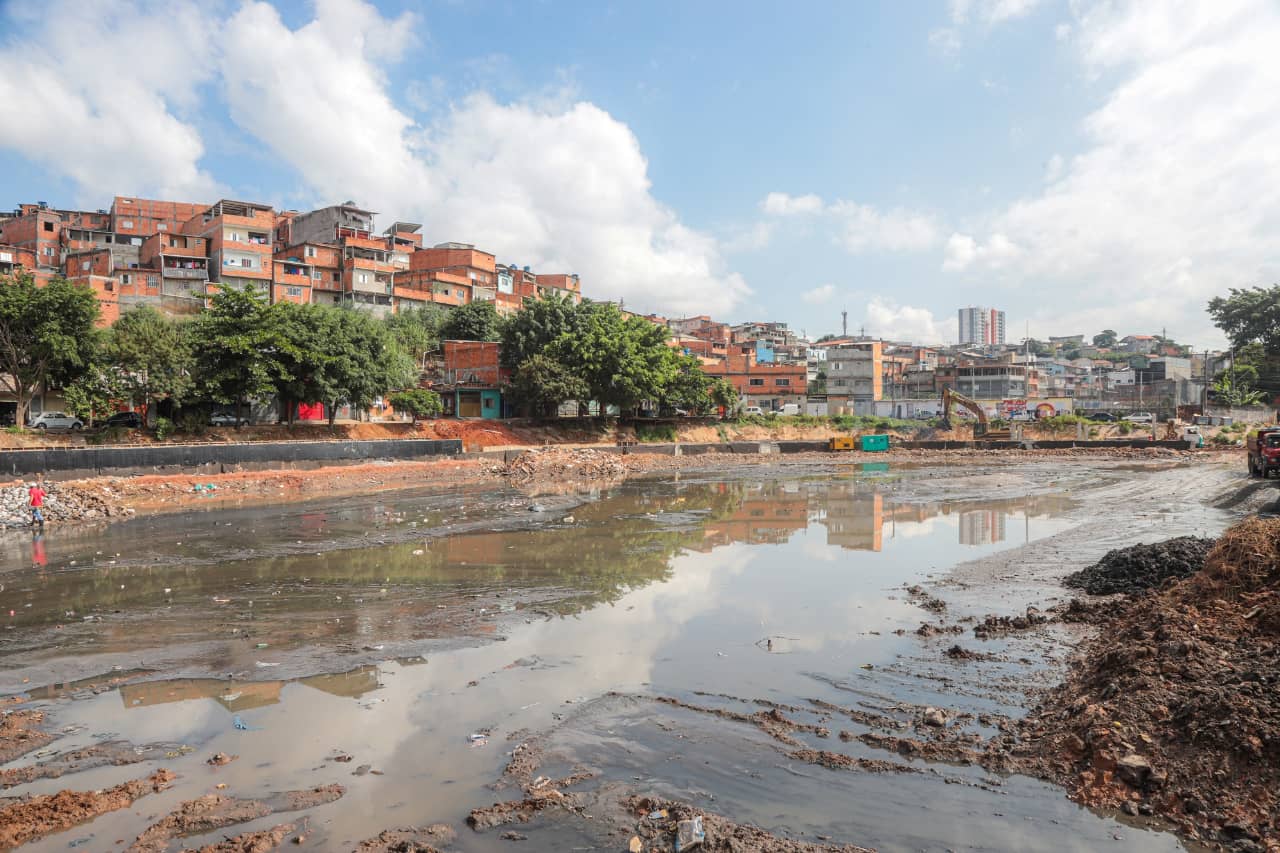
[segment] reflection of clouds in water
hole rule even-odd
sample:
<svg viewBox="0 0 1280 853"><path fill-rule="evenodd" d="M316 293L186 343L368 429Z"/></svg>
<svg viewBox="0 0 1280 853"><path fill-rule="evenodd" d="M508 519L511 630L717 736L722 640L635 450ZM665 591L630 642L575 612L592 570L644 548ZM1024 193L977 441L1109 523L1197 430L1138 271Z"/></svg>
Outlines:
<svg viewBox="0 0 1280 853"><path fill-rule="evenodd" d="M887 521L884 526L884 539L887 543L892 539L901 539L924 538L937 535L940 527L956 530L959 521L953 516L936 515L927 519L920 521L911 520Z"/></svg>

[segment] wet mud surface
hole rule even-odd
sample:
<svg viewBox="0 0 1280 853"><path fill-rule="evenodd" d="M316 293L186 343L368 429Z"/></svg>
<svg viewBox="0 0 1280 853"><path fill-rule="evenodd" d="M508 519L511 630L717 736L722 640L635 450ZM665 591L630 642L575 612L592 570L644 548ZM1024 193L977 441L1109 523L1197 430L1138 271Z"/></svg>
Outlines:
<svg viewBox="0 0 1280 853"><path fill-rule="evenodd" d="M1216 536L1250 504L1211 506L1244 480L1231 467L1166 460L1152 464L1013 461L1005 464L841 466L808 462L672 475L534 497L507 485L439 493L398 492L306 504L138 519L100 530L46 534L42 569L0 572L0 671L0 694L20 698L0 709L0 777L12 783L0 808L67 791L106 791L164 768L178 776L141 811L120 808L26 848L249 850L460 850L567 849L672 850L680 824L701 816L710 850L1179 850L1184 845L1154 814L1129 816L1108 799L1085 810L1027 772L1066 780L1025 763L1018 723L1059 681L1099 614L1089 605L1072 605L1059 580L1125 545L1178 535ZM1137 494L1177 494L1179 499L1133 504Z"/></svg>

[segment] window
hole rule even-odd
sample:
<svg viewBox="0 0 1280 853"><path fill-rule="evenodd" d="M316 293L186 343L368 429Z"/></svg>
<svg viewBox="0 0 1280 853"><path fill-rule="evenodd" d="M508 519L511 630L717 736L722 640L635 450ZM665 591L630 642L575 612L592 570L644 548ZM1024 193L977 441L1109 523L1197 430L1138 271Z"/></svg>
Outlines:
<svg viewBox="0 0 1280 853"><path fill-rule="evenodd" d="M147 275L147 286L153 288L158 286L158 277L153 275Z"/></svg>
<svg viewBox="0 0 1280 853"><path fill-rule="evenodd" d="M791 380L784 378L775 378L775 385L780 386L789 386Z"/></svg>
<svg viewBox="0 0 1280 853"><path fill-rule="evenodd" d="M91 265L89 261L81 261L81 268L82 272L90 270Z"/></svg>
<svg viewBox="0 0 1280 853"><path fill-rule="evenodd" d="M45 221L43 224L43 230L47 232L53 232L54 230L53 223L50 221Z"/></svg>
<svg viewBox="0 0 1280 853"><path fill-rule="evenodd" d="M168 227L166 223L161 222L156 224L156 230L160 232L167 231Z"/></svg>
<svg viewBox="0 0 1280 853"><path fill-rule="evenodd" d="M362 284L367 283L368 279L367 273L362 272L357 274L357 281Z"/></svg>
<svg viewBox="0 0 1280 853"><path fill-rule="evenodd" d="M317 253L315 247L311 246L306 246L304 253L306 257L315 257Z"/></svg>
<svg viewBox="0 0 1280 853"><path fill-rule="evenodd" d="M332 279L335 283L340 281L340 273L336 271L332 273Z"/></svg>
<svg viewBox="0 0 1280 853"><path fill-rule="evenodd" d="M119 226L123 229L133 229L134 225L133 221L128 219L122 219Z"/></svg>
<svg viewBox="0 0 1280 853"><path fill-rule="evenodd" d="M47 257L52 257L54 253L54 249L51 247L46 247L44 252Z"/></svg>
<svg viewBox="0 0 1280 853"><path fill-rule="evenodd" d="M287 295L291 297L301 297L303 289L299 286L291 286L286 288Z"/></svg>
<svg viewBox="0 0 1280 853"><path fill-rule="evenodd" d="M750 386L764 386L764 378L752 378L748 381Z"/></svg>
<svg viewBox="0 0 1280 853"><path fill-rule="evenodd" d="M126 285L131 283L131 274L124 274L120 276L121 283Z"/></svg>
<svg viewBox="0 0 1280 853"><path fill-rule="evenodd" d="M312 276L313 280L318 281L322 279L322 275L321 271L317 270L312 270Z"/></svg>

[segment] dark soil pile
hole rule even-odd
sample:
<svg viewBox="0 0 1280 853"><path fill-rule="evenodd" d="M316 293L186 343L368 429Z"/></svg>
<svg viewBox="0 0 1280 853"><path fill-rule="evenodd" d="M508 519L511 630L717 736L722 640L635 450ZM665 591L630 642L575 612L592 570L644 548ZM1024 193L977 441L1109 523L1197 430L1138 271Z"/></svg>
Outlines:
<svg viewBox="0 0 1280 853"><path fill-rule="evenodd" d="M1092 595L1105 595L1119 593L1132 593L1159 587L1168 580L1188 577L1203 568L1207 556L1214 543L1213 539L1190 537L1178 537L1161 542L1137 545L1108 552L1098 563L1066 577L1063 581L1064 586L1081 589Z"/></svg>
<svg viewBox="0 0 1280 853"><path fill-rule="evenodd" d="M1122 605L1087 645L1069 676L1016 729L990 743L991 752L1008 754L1017 769L1059 781L1082 803L1167 818L1189 834L1240 851L1280 850L1280 519L1251 519L1228 530L1212 549L1200 573Z"/></svg>

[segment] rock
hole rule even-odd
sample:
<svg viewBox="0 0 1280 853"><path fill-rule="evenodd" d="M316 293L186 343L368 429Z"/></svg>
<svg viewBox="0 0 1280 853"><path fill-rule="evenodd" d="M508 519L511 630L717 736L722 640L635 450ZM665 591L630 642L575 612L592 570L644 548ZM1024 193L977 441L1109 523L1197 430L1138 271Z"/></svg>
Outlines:
<svg viewBox="0 0 1280 853"><path fill-rule="evenodd" d="M944 727L947 723L947 718L945 712L933 707L927 707L922 714L922 721L927 725L934 727Z"/></svg>
<svg viewBox="0 0 1280 853"><path fill-rule="evenodd" d="M1152 772L1152 766L1147 759L1135 753L1130 753L1119 760L1116 765L1116 775L1132 787L1140 789L1145 786Z"/></svg>
<svg viewBox="0 0 1280 853"><path fill-rule="evenodd" d="M1125 814L1131 816L1138 816L1138 810L1134 803L1131 801L1126 800L1121 806L1121 811Z"/></svg>

